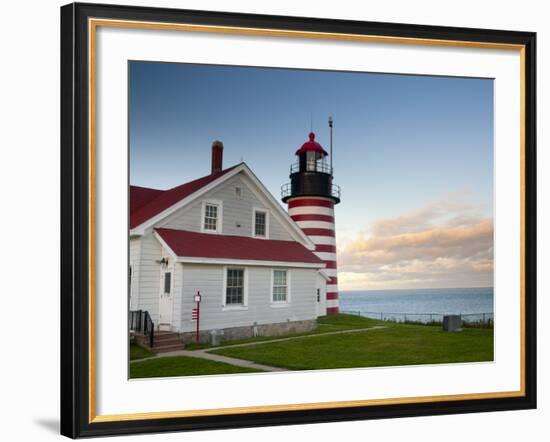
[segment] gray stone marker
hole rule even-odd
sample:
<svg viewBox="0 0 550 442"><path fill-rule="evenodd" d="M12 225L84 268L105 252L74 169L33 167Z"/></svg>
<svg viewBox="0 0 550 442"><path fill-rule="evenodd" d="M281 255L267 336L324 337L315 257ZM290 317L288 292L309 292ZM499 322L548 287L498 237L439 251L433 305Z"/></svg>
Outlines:
<svg viewBox="0 0 550 442"><path fill-rule="evenodd" d="M224 336L224 331L222 330L216 330L216 329L210 331L211 339L211 345L216 346L220 344L223 334Z"/></svg>
<svg viewBox="0 0 550 442"><path fill-rule="evenodd" d="M462 331L462 320L460 315L445 315L443 318L443 331L453 332L456 331Z"/></svg>

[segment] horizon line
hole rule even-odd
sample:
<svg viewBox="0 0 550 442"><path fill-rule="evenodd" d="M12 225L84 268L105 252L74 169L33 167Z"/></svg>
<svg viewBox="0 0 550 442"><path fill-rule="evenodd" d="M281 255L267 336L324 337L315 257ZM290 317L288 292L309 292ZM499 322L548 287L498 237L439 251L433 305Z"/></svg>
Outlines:
<svg viewBox="0 0 550 442"><path fill-rule="evenodd" d="M385 289L362 289L344 290L340 289L339 291L340 293L345 292L354 292L377 291L394 291L417 290L438 290L445 289L443 290L452 289L480 289L489 288L494 289L494 285L492 286L483 286L461 287L434 287L428 288L430 287L416 288L407 288Z"/></svg>

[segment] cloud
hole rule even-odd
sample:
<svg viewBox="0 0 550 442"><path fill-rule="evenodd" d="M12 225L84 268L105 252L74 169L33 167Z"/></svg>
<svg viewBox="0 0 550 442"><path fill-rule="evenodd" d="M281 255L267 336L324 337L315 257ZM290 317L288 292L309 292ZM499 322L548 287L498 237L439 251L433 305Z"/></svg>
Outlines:
<svg viewBox="0 0 550 442"><path fill-rule="evenodd" d="M409 213L392 218L378 220L372 224L366 233L361 233L341 247L338 254L339 282L341 290L377 288L456 287L491 286L493 282L493 234L494 230L492 217L483 217L478 214L481 206L464 202L467 193L455 192L438 201L433 202Z"/></svg>
<svg viewBox="0 0 550 442"><path fill-rule="evenodd" d="M379 220L373 223L370 230L372 235L381 236L393 235L400 233L409 233L422 231L429 228L439 221L445 220L459 224L470 219L468 213L475 212L482 208L481 204L474 204L470 203L465 200L470 194L469 189L459 191L451 192L444 197L427 205L409 213L392 218Z"/></svg>

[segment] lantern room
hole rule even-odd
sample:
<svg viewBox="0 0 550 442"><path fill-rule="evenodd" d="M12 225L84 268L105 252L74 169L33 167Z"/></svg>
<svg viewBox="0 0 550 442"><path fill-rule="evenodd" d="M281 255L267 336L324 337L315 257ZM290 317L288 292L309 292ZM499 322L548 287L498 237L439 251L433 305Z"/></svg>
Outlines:
<svg viewBox="0 0 550 442"><path fill-rule="evenodd" d="M297 163L292 164L290 168L290 178L291 182L286 184L282 188L282 198L283 202L287 202L291 197L308 196L317 196L330 198L335 203L340 202L340 188L332 183L333 177L333 173L331 165L328 161L329 155L325 149L315 139L315 134L311 132L308 140L295 153L298 159Z"/></svg>
<svg viewBox="0 0 550 442"><path fill-rule="evenodd" d="M307 171L312 172L320 171L325 173L330 172L330 168L326 161L328 154L319 143L315 141L315 134L310 131L309 137L309 141L305 142L295 153L298 157L299 172L303 172Z"/></svg>

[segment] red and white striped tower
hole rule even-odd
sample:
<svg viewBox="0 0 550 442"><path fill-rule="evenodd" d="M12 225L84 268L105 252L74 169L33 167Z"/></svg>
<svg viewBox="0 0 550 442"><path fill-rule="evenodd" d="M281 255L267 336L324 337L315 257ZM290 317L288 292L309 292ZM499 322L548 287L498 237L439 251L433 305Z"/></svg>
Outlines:
<svg viewBox="0 0 550 442"><path fill-rule="evenodd" d="M296 152L299 161L291 166L290 175L291 182L282 187L282 200L288 204L288 210L291 217L316 246L315 254L326 263L325 271L330 278L327 284L326 302L327 314L334 314L339 313L337 275L334 206L340 202L340 188L333 184L332 163L327 163L328 154L319 143L315 142L315 135L312 131L309 135L309 141L305 143Z"/></svg>

